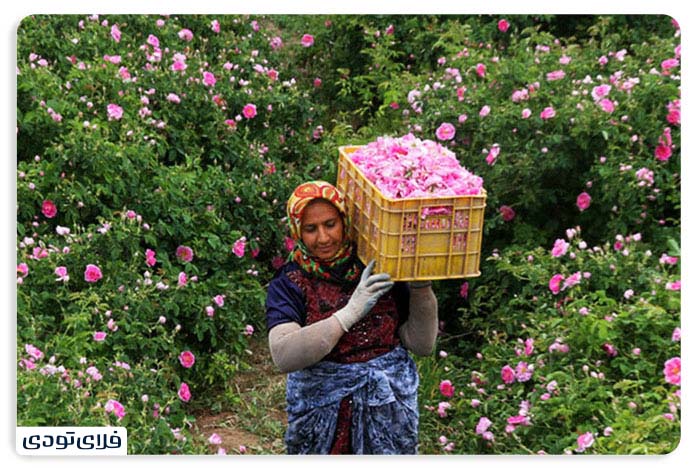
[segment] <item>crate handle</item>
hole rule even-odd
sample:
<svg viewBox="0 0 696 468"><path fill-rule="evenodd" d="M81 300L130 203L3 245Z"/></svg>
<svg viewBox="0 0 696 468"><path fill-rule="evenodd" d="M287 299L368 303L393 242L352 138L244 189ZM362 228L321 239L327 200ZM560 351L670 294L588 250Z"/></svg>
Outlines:
<svg viewBox="0 0 696 468"><path fill-rule="evenodd" d="M423 221L426 217L431 216L446 215L448 216L452 214L452 206L425 206L421 208L420 217Z"/></svg>

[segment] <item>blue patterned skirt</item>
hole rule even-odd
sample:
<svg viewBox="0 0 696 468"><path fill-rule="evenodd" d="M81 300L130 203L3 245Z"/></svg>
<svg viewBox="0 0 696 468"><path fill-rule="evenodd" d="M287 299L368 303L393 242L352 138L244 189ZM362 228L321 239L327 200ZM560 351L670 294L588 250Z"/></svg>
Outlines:
<svg viewBox="0 0 696 468"><path fill-rule="evenodd" d="M344 364L326 361L322 361L313 366L288 374L286 398L287 402L288 424L285 440L289 454L326 454L330 451L335 434L340 402L346 396L352 396L351 443L353 454L417 454L418 420L417 391L419 380L415 364L404 348L398 345L394 350L365 362Z"/></svg>

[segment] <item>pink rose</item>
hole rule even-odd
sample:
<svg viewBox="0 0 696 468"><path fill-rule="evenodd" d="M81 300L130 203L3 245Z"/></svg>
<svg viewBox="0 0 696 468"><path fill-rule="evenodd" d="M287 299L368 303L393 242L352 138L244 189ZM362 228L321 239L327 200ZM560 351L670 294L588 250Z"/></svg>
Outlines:
<svg viewBox="0 0 696 468"><path fill-rule="evenodd" d="M156 48L156 49L160 47L160 43L158 38L155 36L151 34L149 34L147 39L146 42L154 48Z"/></svg>
<svg viewBox="0 0 696 468"><path fill-rule="evenodd" d="M554 107L548 107L544 108L540 115L540 119L547 120L551 118L555 117L556 114L554 109L552 108Z"/></svg>
<svg viewBox="0 0 696 468"><path fill-rule="evenodd" d="M96 282L102 278L102 272L98 266L92 264L88 264L85 269L84 276L85 281L92 283Z"/></svg>
<svg viewBox="0 0 696 468"><path fill-rule="evenodd" d="M613 86L606 84L605 84L598 86L594 87L591 93L591 95L595 101L599 101L602 98L606 97L609 93L612 87Z"/></svg>
<svg viewBox="0 0 696 468"><path fill-rule="evenodd" d="M250 103L244 106L242 113L243 114L245 118L249 119L254 118L257 114L257 110L255 105Z"/></svg>
<svg viewBox="0 0 696 468"><path fill-rule="evenodd" d="M110 33L111 33L111 36L116 43L120 42L121 38L121 32L116 24L112 25Z"/></svg>
<svg viewBox="0 0 696 468"><path fill-rule="evenodd" d="M578 437L577 440L578 447L577 452L584 452L588 448L593 445L594 441L594 437L592 433L586 432Z"/></svg>
<svg viewBox="0 0 696 468"><path fill-rule="evenodd" d="M466 299L468 296L469 288L469 284L466 280L465 282L463 282L460 288L460 293L459 291L460 296Z"/></svg>
<svg viewBox="0 0 696 468"><path fill-rule="evenodd" d="M178 32L178 34L179 38L186 41L191 41L193 38L193 33L188 29L183 29Z"/></svg>
<svg viewBox="0 0 696 468"><path fill-rule="evenodd" d="M455 136L456 131L454 126L452 124L445 122L440 125L436 131L436 136L439 140L443 141L448 140L452 140Z"/></svg>
<svg viewBox="0 0 696 468"><path fill-rule="evenodd" d="M492 424L492 423L489 419L485 417L481 417L478 422L475 430L476 434L481 435L485 433Z"/></svg>
<svg viewBox="0 0 696 468"><path fill-rule="evenodd" d="M154 251L150 249L146 249L145 254L146 260L145 260L147 265L151 267L155 265L157 261L155 257L156 255L155 251Z"/></svg>
<svg viewBox="0 0 696 468"><path fill-rule="evenodd" d="M576 200L576 204L578 208L582 211L586 210L590 206L591 202L591 197L588 193L584 192L580 193L582 194L579 194Z"/></svg>
<svg viewBox="0 0 696 468"><path fill-rule="evenodd" d="M526 119L530 117L532 113L530 109L526 108L522 110L521 117L524 119Z"/></svg>
<svg viewBox="0 0 696 468"><path fill-rule="evenodd" d="M668 113L666 118L668 122L669 123L673 125L679 125L681 120L681 117L680 110L676 109L671 109Z"/></svg>
<svg viewBox="0 0 696 468"><path fill-rule="evenodd" d="M509 365L505 365L501 370L501 377L504 383L509 384L513 383L515 380L515 371Z"/></svg>
<svg viewBox="0 0 696 468"><path fill-rule="evenodd" d="M120 120L122 117L124 112L123 108L116 104L112 103L111 103L107 105L107 111L108 119L111 120Z"/></svg>
<svg viewBox="0 0 696 468"><path fill-rule="evenodd" d="M447 398L451 398L454 394L454 388L455 388L452 384L450 380L443 380L440 384L439 389L441 394Z"/></svg>
<svg viewBox="0 0 696 468"><path fill-rule="evenodd" d="M664 374L666 382L675 385L681 385L681 362L680 357L675 357L668 360L664 363Z"/></svg>
<svg viewBox="0 0 696 468"><path fill-rule="evenodd" d="M184 382L182 382L179 389L177 393L179 398L183 401L186 402L190 401L191 395L190 390L188 385Z"/></svg>
<svg viewBox="0 0 696 468"><path fill-rule="evenodd" d="M675 58L665 60L661 63L661 67L663 71L663 73L669 73L669 69L679 66L679 60Z"/></svg>
<svg viewBox="0 0 696 468"><path fill-rule="evenodd" d="M598 104L602 109L603 111L608 113L612 113L615 109L614 104L611 100L604 98L606 99L601 99L598 103Z"/></svg>
<svg viewBox="0 0 696 468"><path fill-rule="evenodd" d="M485 77L486 71L486 67L484 64L480 63L479 62L476 66L476 72L479 77Z"/></svg>
<svg viewBox="0 0 696 468"><path fill-rule="evenodd" d="M565 72L562 70L557 70L547 73L546 78L547 76L547 81L554 81L562 79L565 77Z"/></svg>
<svg viewBox="0 0 696 468"><path fill-rule="evenodd" d="M562 274L555 274L549 281L549 288L554 295L559 293L561 289L561 284L564 278Z"/></svg>
<svg viewBox="0 0 696 468"><path fill-rule="evenodd" d="M105 411L107 414L113 412L117 417L120 421L126 414L124 406L119 402L110 398L104 406Z"/></svg>
<svg viewBox="0 0 696 468"><path fill-rule="evenodd" d="M193 250L187 246L181 245L177 247L175 255L182 262L187 263L192 261L194 257Z"/></svg>
<svg viewBox="0 0 696 468"><path fill-rule="evenodd" d="M508 21L506 19L502 19L498 22L497 26L500 32L506 33L510 25Z"/></svg>
<svg viewBox="0 0 696 468"><path fill-rule="evenodd" d="M314 38L312 35L308 34L304 34L301 39L301 43L303 47L311 47L314 43Z"/></svg>
<svg viewBox="0 0 696 468"><path fill-rule="evenodd" d="M186 368L191 368L195 363L195 357L193 353L189 351L183 351L179 356L179 360L182 366Z"/></svg>
<svg viewBox="0 0 696 468"><path fill-rule="evenodd" d="M203 82L205 86L215 86L216 82L216 79L213 73L206 71L204 72L203 73Z"/></svg>
<svg viewBox="0 0 696 468"><path fill-rule="evenodd" d="M107 335L106 332L100 331L98 331L93 334L93 340L99 342L100 342L104 341Z"/></svg>
<svg viewBox="0 0 696 468"><path fill-rule="evenodd" d="M555 242L551 252L553 257L559 257L564 256L568 249L570 244L562 239L557 239Z"/></svg>
<svg viewBox="0 0 696 468"><path fill-rule="evenodd" d="M516 214L513 208L507 205L502 205L499 209L499 211L504 221L507 222L511 221L515 218Z"/></svg>
<svg viewBox="0 0 696 468"><path fill-rule="evenodd" d="M669 146L665 145L658 145L655 150L655 157L660 161L666 161L671 157L672 153L671 149Z"/></svg>
<svg viewBox="0 0 696 468"><path fill-rule="evenodd" d="M236 241L235 242L232 249L234 254L238 257L243 257L245 253L246 242L246 238L242 237Z"/></svg>
<svg viewBox="0 0 696 468"><path fill-rule="evenodd" d="M57 212L57 209L55 204L50 200L44 200L42 204L42 214L48 218L52 218L56 216Z"/></svg>

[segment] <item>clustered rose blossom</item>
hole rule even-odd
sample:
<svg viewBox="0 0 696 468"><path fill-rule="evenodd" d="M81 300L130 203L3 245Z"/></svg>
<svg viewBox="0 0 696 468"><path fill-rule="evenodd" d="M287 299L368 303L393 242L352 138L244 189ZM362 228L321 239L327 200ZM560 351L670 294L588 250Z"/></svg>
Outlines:
<svg viewBox="0 0 696 468"><path fill-rule="evenodd" d="M44 200L42 204L42 214L48 218L52 218L56 216L57 212L57 208L53 201L51 200Z"/></svg>
<svg viewBox="0 0 696 468"><path fill-rule="evenodd" d="M184 382L182 382L177 393L178 396L182 401L187 402L189 401L191 397L191 393L188 384Z"/></svg>
<svg viewBox="0 0 696 468"><path fill-rule="evenodd" d="M92 264L88 264L85 269L84 276L85 281L92 283L99 281L102 277L102 272L98 266Z"/></svg>
<svg viewBox="0 0 696 468"><path fill-rule="evenodd" d="M594 438L593 434L589 432L585 432L584 434L580 435L577 439L578 448L577 451L580 452L584 452L588 448L592 446L594 442Z"/></svg>
<svg viewBox="0 0 696 468"><path fill-rule="evenodd" d="M442 395L448 398L450 398L454 395L454 391L455 387L452 384L450 380L443 380L440 384L439 388Z"/></svg>
<svg viewBox="0 0 696 468"><path fill-rule="evenodd" d="M456 133L455 127L450 123L445 122L440 125L436 131L436 136L439 140L443 141L452 140Z"/></svg>
<svg viewBox="0 0 696 468"><path fill-rule="evenodd" d="M493 436L492 432L488 431L488 430L492 424L492 421L486 417L481 417L478 422L476 426L475 431L477 435L481 435L485 440L493 440L494 436Z"/></svg>
<svg viewBox="0 0 696 468"><path fill-rule="evenodd" d="M308 34L304 34L301 39L301 43L303 47L311 47L314 43L314 38L312 35Z"/></svg>
<svg viewBox="0 0 696 468"><path fill-rule="evenodd" d="M663 130L663 134L658 138L658 145L655 150L655 158L662 162L669 160L672 154L672 145L671 130L668 126Z"/></svg>
<svg viewBox="0 0 696 468"><path fill-rule="evenodd" d="M588 193L584 192L583 192L577 196L576 203L577 207L582 211L586 210L590 205L591 201L591 197Z"/></svg>
<svg viewBox="0 0 696 468"><path fill-rule="evenodd" d="M665 377L666 382L675 385L681 385L681 361L680 357L675 357L668 360L664 363L664 368L663 372Z"/></svg>
<svg viewBox="0 0 696 468"><path fill-rule="evenodd" d="M183 351L179 356L179 360L182 366L186 368L191 368L195 363L195 356L192 352L188 351Z"/></svg>
<svg viewBox="0 0 696 468"><path fill-rule="evenodd" d="M206 71L204 72L203 73L203 82L205 86L209 86L211 87L215 86L217 80L216 79L213 73Z"/></svg>
<svg viewBox="0 0 696 468"><path fill-rule="evenodd" d="M245 253L245 249L247 241L245 236L244 236L234 242L232 249L233 253L238 257L243 257Z"/></svg>
<svg viewBox="0 0 696 468"><path fill-rule="evenodd" d="M193 251L189 246L181 245L177 247L175 254L179 261L186 263L193 261L194 255Z"/></svg>
<svg viewBox="0 0 696 468"><path fill-rule="evenodd" d="M124 111L122 107L116 104L112 103L111 103L107 105L107 111L108 119L111 120L119 120L122 118Z"/></svg>
<svg viewBox="0 0 696 468"><path fill-rule="evenodd" d="M116 400L111 399L107 401L104 407L105 412L108 414L113 412L117 417L119 421L125 416L126 412L124 407L121 403Z"/></svg>
<svg viewBox="0 0 696 468"><path fill-rule="evenodd" d="M245 118L250 119L254 118L257 114L257 109L255 105L251 103L249 103L244 106L242 113L243 114Z"/></svg>
<svg viewBox="0 0 696 468"><path fill-rule="evenodd" d="M483 179L471 173L461 166L453 153L439 144L431 140L420 140L410 133L400 138L381 137L351 154L351 158L368 180L372 182L385 197L397 199L415 197L442 197L464 195L476 195L482 192Z"/></svg>
<svg viewBox="0 0 696 468"><path fill-rule="evenodd" d="M551 252L553 257L560 257L565 255L570 245L569 243L562 239L556 239L553 247Z"/></svg>

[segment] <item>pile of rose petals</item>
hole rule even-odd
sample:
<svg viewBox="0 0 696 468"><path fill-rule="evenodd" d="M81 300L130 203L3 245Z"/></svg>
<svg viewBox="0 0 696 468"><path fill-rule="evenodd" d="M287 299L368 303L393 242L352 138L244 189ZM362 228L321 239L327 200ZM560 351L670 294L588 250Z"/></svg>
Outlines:
<svg viewBox="0 0 696 468"><path fill-rule="evenodd" d="M394 199L411 198L433 198L480 194L483 189L483 179L471 173L461 166L453 152L433 140L421 140L410 133L402 137L380 137L375 141L361 147L349 156L362 172L379 190L383 196Z"/></svg>

